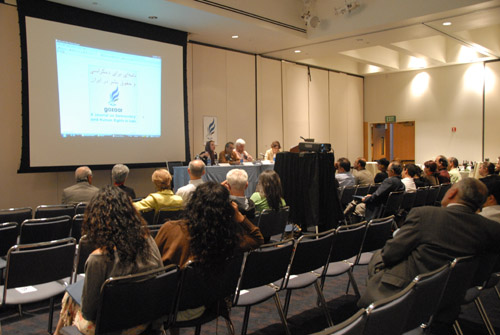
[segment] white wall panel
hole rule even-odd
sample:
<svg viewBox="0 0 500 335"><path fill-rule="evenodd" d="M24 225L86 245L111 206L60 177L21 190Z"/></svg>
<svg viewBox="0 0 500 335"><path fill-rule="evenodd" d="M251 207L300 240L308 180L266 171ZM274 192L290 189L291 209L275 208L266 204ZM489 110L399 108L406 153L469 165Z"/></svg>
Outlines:
<svg viewBox="0 0 500 335"><path fill-rule="evenodd" d="M485 84L485 113L484 146L484 158L489 158L491 162L496 162L498 157L500 156L500 130L499 132L500 118L500 61L496 62L486 63L484 76L486 81Z"/></svg>
<svg viewBox="0 0 500 335"><path fill-rule="evenodd" d="M330 142L330 129L329 96L329 86L328 71L311 68L310 70L309 87L309 119L310 137L314 138L316 142Z"/></svg>
<svg viewBox="0 0 500 335"><path fill-rule="evenodd" d="M282 62L283 91L283 114L284 140L283 147L286 151L295 146L301 141L300 136L309 137L308 97L308 80L307 67L285 62Z"/></svg>
<svg viewBox="0 0 500 335"><path fill-rule="evenodd" d="M347 97L348 87L347 83L348 81L348 75L334 72L329 72L329 83L330 105L330 142L335 155L335 159L348 156L348 145L347 143L349 134L348 131L348 101Z"/></svg>
<svg viewBox="0 0 500 335"><path fill-rule="evenodd" d="M347 83L348 91L346 96L347 100L347 105L348 107L346 111L348 117L347 121L347 156L353 164L356 157L363 157L363 78L352 76L347 76Z"/></svg>
<svg viewBox="0 0 500 335"><path fill-rule="evenodd" d="M283 119L282 96L282 72L281 61L268 59L267 58L257 57L257 125L258 153L264 153L269 149L271 144L274 140L278 140L281 144L283 149L290 149L283 146Z"/></svg>

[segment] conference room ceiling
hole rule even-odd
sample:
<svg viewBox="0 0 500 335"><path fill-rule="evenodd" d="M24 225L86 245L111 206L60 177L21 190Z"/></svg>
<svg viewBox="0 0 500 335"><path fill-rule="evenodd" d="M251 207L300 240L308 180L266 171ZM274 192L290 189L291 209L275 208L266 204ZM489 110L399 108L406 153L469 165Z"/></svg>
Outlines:
<svg viewBox="0 0 500 335"><path fill-rule="evenodd" d="M217 46L239 51L365 76L377 73L387 73L496 59L500 58L500 0L489 1L481 0L276 0L73 0L50 0L62 4L188 32L190 41ZM320 24L315 28L307 25L302 17L308 11L319 18ZM348 13L346 5L357 3L361 5ZM345 14L335 13L345 10Z"/></svg>

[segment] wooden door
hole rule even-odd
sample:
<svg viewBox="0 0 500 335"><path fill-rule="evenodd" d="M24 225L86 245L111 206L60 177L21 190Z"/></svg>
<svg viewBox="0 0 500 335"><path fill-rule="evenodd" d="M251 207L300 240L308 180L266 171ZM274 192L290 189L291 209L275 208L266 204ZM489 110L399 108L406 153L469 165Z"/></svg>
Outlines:
<svg viewBox="0 0 500 335"><path fill-rule="evenodd" d="M401 161L401 163L414 163L415 159L415 122L411 121L412 122L401 122L393 124L393 152L394 156L393 159Z"/></svg>
<svg viewBox="0 0 500 335"><path fill-rule="evenodd" d="M390 151L390 137L389 128L384 124L372 124L372 160L377 160L384 157L389 159Z"/></svg>

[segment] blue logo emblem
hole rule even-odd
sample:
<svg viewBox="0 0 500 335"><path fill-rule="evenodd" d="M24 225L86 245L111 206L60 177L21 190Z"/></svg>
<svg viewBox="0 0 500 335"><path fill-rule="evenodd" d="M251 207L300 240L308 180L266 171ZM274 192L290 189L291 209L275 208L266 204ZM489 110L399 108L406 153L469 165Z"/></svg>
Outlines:
<svg viewBox="0 0 500 335"><path fill-rule="evenodd" d="M211 123L208 126L208 131L209 135L214 135L215 131L215 119L213 119Z"/></svg>
<svg viewBox="0 0 500 335"><path fill-rule="evenodd" d="M110 96L110 100L109 100L108 104L112 106L116 106L116 103L119 99L118 100L119 96L118 88L117 86L115 90L111 92Z"/></svg>

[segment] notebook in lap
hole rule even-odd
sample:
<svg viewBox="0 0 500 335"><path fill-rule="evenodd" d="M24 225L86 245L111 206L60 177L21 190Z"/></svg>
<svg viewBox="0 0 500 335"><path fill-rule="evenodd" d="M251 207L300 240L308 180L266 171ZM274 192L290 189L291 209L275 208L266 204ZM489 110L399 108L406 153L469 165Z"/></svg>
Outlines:
<svg viewBox="0 0 500 335"><path fill-rule="evenodd" d="M81 301L83 288L84 280L81 280L66 287L66 291L76 303L80 306L81 306Z"/></svg>

